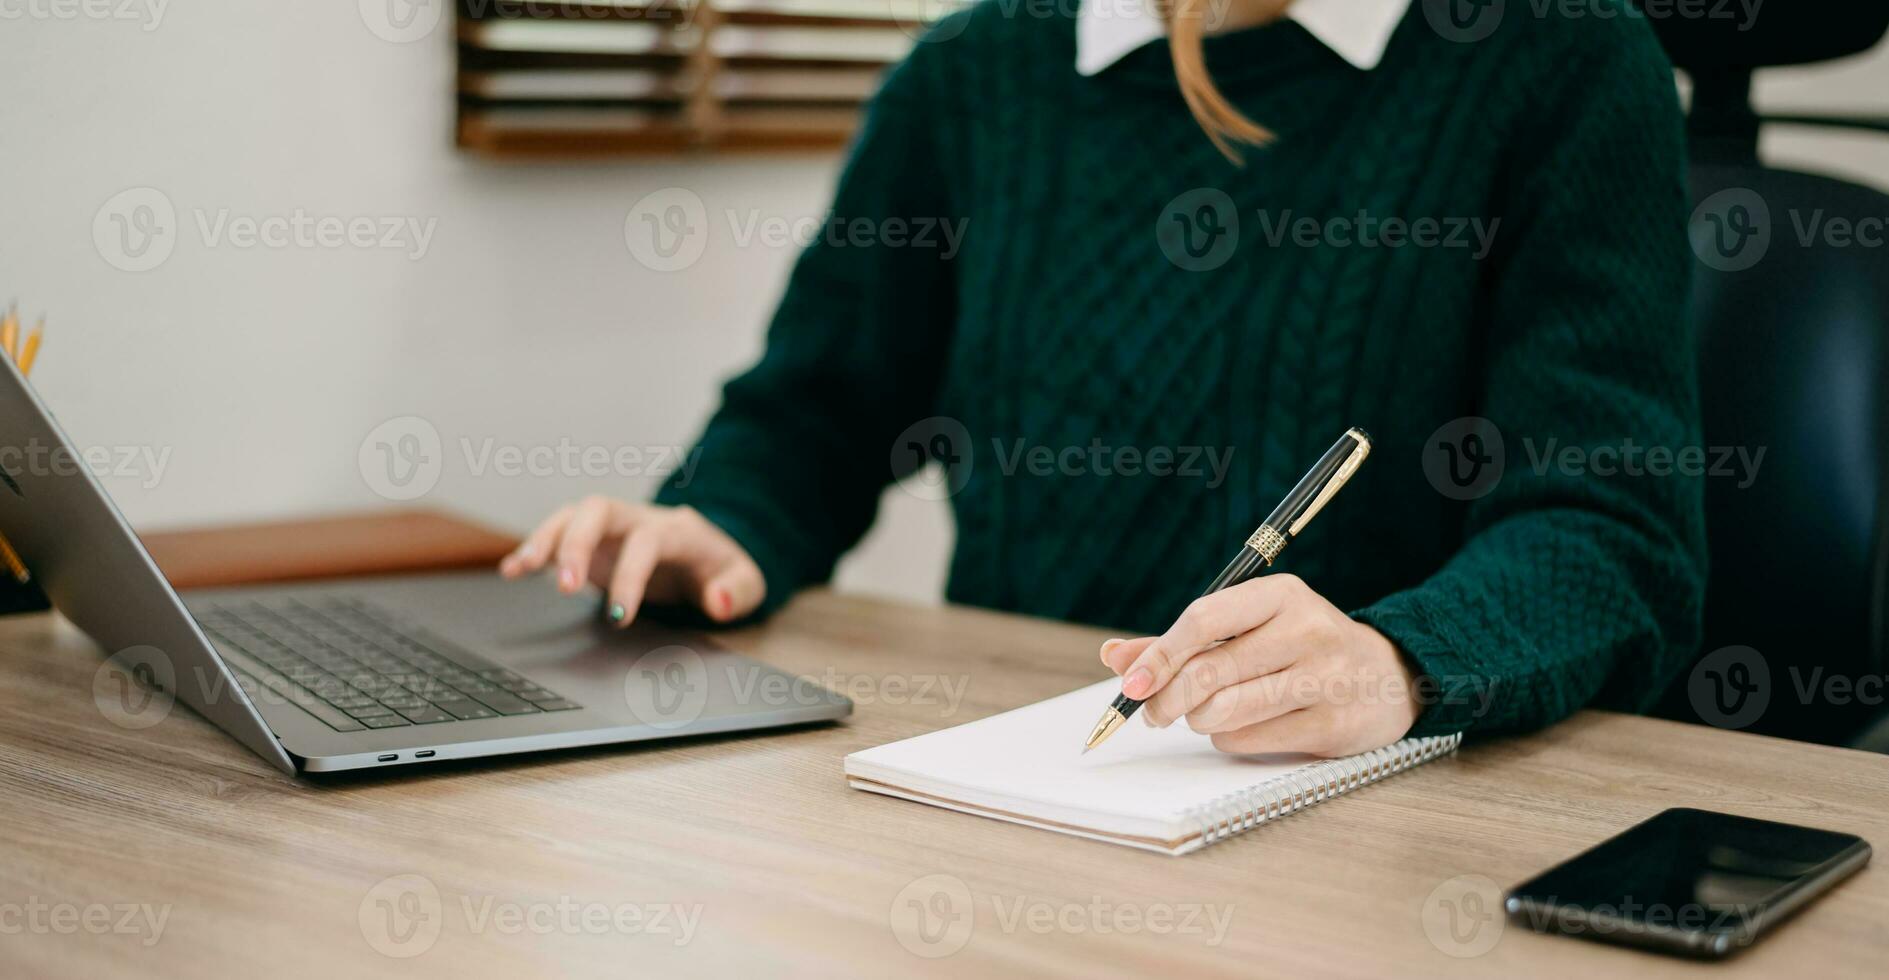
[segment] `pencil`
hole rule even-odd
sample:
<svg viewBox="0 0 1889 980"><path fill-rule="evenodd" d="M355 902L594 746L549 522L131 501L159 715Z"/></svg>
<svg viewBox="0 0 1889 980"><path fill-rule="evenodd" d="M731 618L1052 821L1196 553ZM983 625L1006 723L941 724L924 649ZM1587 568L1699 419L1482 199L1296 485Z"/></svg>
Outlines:
<svg viewBox="0 0 1889 980"><path fill-rule="evenodd" d="M4 538L0 538L0 561L4 563L17 582L24 584L30 581L30 574L17 554Z"/></svg>
<svg viewBox="0 0 1889 980"><path fill-rule="evenodd" d="M18 583L24 584L30 581L31 575L18 555L4 538L0 536L0 560ZM17 308L10 308L0 325L0 345L9 357L15 354L18 337ZM43 317L38 327L27 340L25 349L18 361L23 376L29 371L39 345L43 328Z"/></svg>
<svg viewBox="0 0 1889 980"><path fill-rule="evenodd" d="M45 320L42 315L31 334L27 337L18 360L19 368L23 376L29 376L42 340Z"/></svg>

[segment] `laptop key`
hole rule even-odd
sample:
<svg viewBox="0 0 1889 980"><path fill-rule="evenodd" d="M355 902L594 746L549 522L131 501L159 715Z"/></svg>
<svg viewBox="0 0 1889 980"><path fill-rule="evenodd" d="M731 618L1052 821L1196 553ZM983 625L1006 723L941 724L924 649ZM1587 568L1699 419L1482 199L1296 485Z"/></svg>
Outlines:
<svg viewBox="0 0 1889 980"><path fill-rule="evenodd" d="M505 692L489 692L474 695L478 700L499 713L508 715L530 713L539 710L530 702Z"/></svg>
<svg viewBox="0 0 1889 980"><path fill-rule="evenodd" d="M446 684L436 680L429 679L423 683L407 685L407 690L419 697L430 700L455 697L459 694Z"/></svg>
<svg viewBox="0 0 1889 980"><path fill-rule="evenodd" d="M489 708L466 699L465 701L451 701L438 705L443 710L461 720L468 720L498 717L498 713Z"/></svg>
<svg viewBox="0 0 1889 980"><path fill-rule="evenodd" d="M288 683L278 675L268 673L264 664L239 654L225 654L225 658L238 673L239 677L248 676L252 684L266 691L268 697L280 697L296 705L337 731L358 731L362 725L341 711L324 703L305 690ZM251 697L252 702L261 698Z"/></svg>
<svg viewBox="0 0 1889 980"><path fill-rule="evenodd" d="M297 704L339 731L395 727L411 722L427 724L456 719L478 719L581 707L397 615L354 598L240 603L202 611L200 620L219 647L230 649L232 662L252 671L262 687Z"/></svg>
<svg viewBox="0 0 1889 980"><path fill-rule="evenodd" d="M361 722L340 711L329 706L311 696L292 696L291 701L304 710L337 731L354 731L359 729Z"/></svg>

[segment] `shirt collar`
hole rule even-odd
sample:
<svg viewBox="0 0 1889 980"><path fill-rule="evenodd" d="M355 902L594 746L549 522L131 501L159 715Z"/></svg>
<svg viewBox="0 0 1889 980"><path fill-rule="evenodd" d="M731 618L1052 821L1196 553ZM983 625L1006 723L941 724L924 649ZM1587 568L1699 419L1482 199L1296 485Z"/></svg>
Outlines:
<svg viewBox="0 0 1889 980"><path fill-rule="evenodd" d="M1380 61L1394 31L1407 12L1412 0L1293 0L1284 14L1349 63L1362 70L1372 70ZM1138 48L1165 37L1165 27L1153 0L1081 0L1076 26L1076 70L1084 76L1094 76Z"/></svg>

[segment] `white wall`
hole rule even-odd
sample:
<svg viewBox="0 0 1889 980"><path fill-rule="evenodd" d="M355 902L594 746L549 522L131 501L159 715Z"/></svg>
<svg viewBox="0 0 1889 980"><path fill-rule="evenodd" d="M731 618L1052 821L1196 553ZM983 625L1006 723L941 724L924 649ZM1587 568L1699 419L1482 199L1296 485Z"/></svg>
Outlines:
<svg viewBox="0 0 1889 980"><path fill-rule="evenodd" d="M51 332L35 382L79 443L170 452L161 481L147 467L108 482L132 522L149 527L382 505L357 465L364 435L390 417L424 416L444 439L444 473L426 500L520 529L558 502L593 490L642 497L649 479L474 477L458 447L461 438L515 445L665 446L686 443L714 403L716 382L753 358L793 250L737 243L728 221L819 215L838 161L830 156L705 158L599 165L503 165L465 158L450 148L451 45L443 28L412 44L377 38L348 0L295 4L190 0L130 9L143 20L50 19L31 13L68 0L0 0L0 300L16 295L28 316L49 312ZM844 586L929 599L938 594L951 532L945 508L892 491L881 526L841 573ZM246 248L205 242L197 225L226 209L232 217L365 216L438 222L423 259L373 248ZM660 274L636 262L623 241L625 214L645 193L685 186L706 202L711 230L705 255L688 270ZM128 188L156 188L176 210L174 253L153 271L114 269L94 241L94 219L107 201ZM1889 113L1889 50L1839 66L1768 73L1759 92L1766 108L1833 106ZM1889 139L1790 133L1766 141L1773 160L1889 182Z"/></svg>
<svg viewBox="0 0 1889 980"><path fill-rule="evenodd" d="M443 475L426 500L520 529L561 501L595 490L643 498L654 480L472 476L458 441L480 445L685 446L714 404L718 381L753 359L795 250L737 241L731 222L819 216L838 166L836 156L690 158L603 165L504 165L467 158L451 148L451 45L444 25L416 43L392 44L372 34L352 1L293 4L175 0L155 23L21 18L0 25L0 302L17 295L27 316L49 313L50 332L34 381L78 443L172 453L155 486L152 466L108 483L134 525L148 527L384 505L356 465L364 435L386 419L413 414L428 419L444 440ZM232 216L365 216L438 221L424 258L379 249L210 246L198 226L226 208ZM844 577L865 587L923 597L938 594L950 533L942 508L895 493L888 521ZM655 272L636 261L624 241L625 214L645 193L687 187L707 204L710 232L704 256L683 272ZM94 217L110 197L140 186L158 189L177 211L175 251L151 272L120 272L94 246ZM0 0L0 14L26 10L30 0Z"/></svg>

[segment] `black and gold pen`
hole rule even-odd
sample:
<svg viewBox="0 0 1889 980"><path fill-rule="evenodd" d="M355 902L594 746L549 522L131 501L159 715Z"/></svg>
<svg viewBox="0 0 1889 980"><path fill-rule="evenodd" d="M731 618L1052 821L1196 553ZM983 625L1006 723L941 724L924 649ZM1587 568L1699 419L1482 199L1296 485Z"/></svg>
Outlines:
<svg viewBox="0 0 1889 980"><path fill-rule="evenodd" d="M1245 543L1236 556L1201 594L1206 595L1246 582L1262 573L1350 478L1370 452L1372 442L1364 431L1354 427L1345 432L1288 494ZM1145 702L1119 694L1088 736L1084 753L1111 737Z"/></svg>

